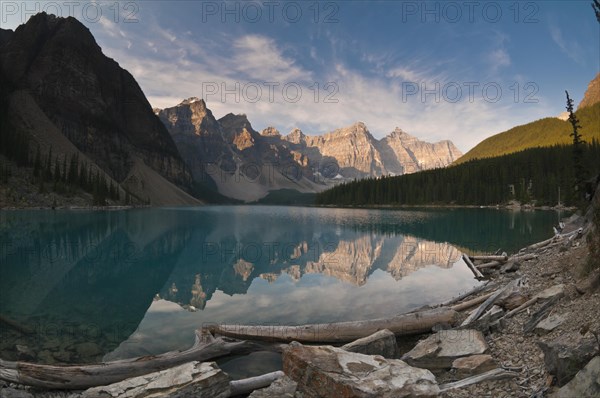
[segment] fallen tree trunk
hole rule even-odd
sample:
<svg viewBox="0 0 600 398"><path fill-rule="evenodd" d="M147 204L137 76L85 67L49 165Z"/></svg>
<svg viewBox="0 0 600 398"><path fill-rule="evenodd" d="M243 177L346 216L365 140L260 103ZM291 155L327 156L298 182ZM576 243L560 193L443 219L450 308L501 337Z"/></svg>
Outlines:
<svg viewBox="0 0 600 398"><path fill-rule="evenodd" d="M534 304L538 301L538 297L533 297L533 298L527 301L518 307L508 312L503 318L509 318L525 309L526 308Z"/></svg>
<svg viewBox="0 0 600 398"><path fill-rule="evenodd" d="M243 325L210 325L205 328L212 333L242 339L253 339L276 342L286 342L297 341L301 343L347 343L368 336L380 330L388 329L396 335L410 335L426 333L430 332L432 327L438 324L454 324L457 319L457 312L448 308L438 308L418 312L400 315L389 318L383 318L361 321L300 325L302 326L265 326Z"/></svg>
<svg viewBox="0 0 600 398"><path fill-rule="evenodd" d="M491 283L488 281L483 284L467 292L460 295L441 304L440 306L449 306L458 302L474 294L490 289L495 286L496 286L496 283Z"/></svg>
<svg viewBox="0 0 600 398"><path fill-rule="evenodd" d="M494 292L492 292L473 299L453 306L451 308L456 311L459 312L470 308L483 302L494 294Z"/></svg>
<svg viewBox="0 0 600 398"><path fill-rule="evenodd" d="M492 261L505 262L509 259L507 255L490 255L488 256L469 256L472 261Z"/></svg>
<svg viewBox="0 0 600 398"><path fill-rule="evenodd" d="M215 338L209 334L196 331L196 340L193 346L185 351L174 351L155 356L150 356L91 365L63 366L44 365L22 362L16 362L0 360L0 379L7 381L47 389L84 389L112 384L126 379L162 370L193 361L205 361L227 355L238 354L243 354L266 348L262 345L245 341L234 341L222 338Z"/></svg>
<svg viewBox="0 0 600 398"><path fill-rule="evenodd" d="M471 270L472 271L476 278L484 278L483 274L478 270L470 259L467 255L463 254L462 256L463 260L466 264Z"/></svg>
<svg viewBox="0 0 600 398"><path fill-rule="evenodd" d="M273 372L254 377L238 380L230 381L231 396L243 395L247 395L255 390L267 387L271 385L275 381L285 375L283 371L277 371Z"/></svg>
<svg viewBox="0 0 600 398"><path fill-rule="evenodd" d="M517 288L517 287L520 282L520 278L511 282L504 287L497 290L491 295L471 314L466 318L460 326L464 327L475 321L486 311L503 295L507 294L511 291Z"/></svg>
<svg viewBox="0 0 600 398"><path fill-rule="evenodd" d="M477 268L481 270L482 269L495 268L505 263L498 261L492 261L490 262L478 265L476 265Z"/></svg>
<svg viewBox="0 0 600 398"><path fill-rule="evenodd" d="M484 381L497 380L508 378L517 377L519 373L508 371L503 369L497 368L481 374L473 376L454 382L444 384L439 386L441 392L445 392L449 390L464 387L473 384L479 383Z"/></svg>

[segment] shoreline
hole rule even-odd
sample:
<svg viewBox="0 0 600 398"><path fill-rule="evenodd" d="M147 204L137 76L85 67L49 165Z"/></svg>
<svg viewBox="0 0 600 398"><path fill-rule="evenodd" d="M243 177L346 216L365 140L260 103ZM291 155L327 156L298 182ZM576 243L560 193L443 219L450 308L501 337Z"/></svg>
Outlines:
<svg viewBox="0 0 600 398"><path fill-rule="evenodd" d="M524 261L515 272L502 273L498 270L491 270L492 274L488 274L487 279L499 285L506 285L515 279L524 278L528 281L524 289L525 294L530 297L549 287L563 284L565 292L563 298L555 305L555 309L560 309L562 314L570 318L555 330L540 337L524 333L522 327L530 318L529 309L518 314L507 320L501 330L496 330L485 336L489 349L488 354L492 356L501 368L520 369L514 378L477 383L464 387L443 392L440 396L450 398L464 398L489 394L500 397L528 396L542 389L549 392L558 389L553 381L548 382L548 374L545 369L544 358L537 342L557 338L563 335L572 336L579 335L582 324L591 321L590 331L600 330L600 319L588 319L587 311L582 310L582 303L587 307L596 308L600 305L600 294L593 291L580 293L577 274L586 261L587 246L584 237L579 236L565 249L561 246L551 245L535 248L541 242L522 248L521 252L532 251L539 257ZM13 383L8 384L0 381L0 389L10 388L27 393L32 397L67 397L80 398L83 391L55 390L46 390ZM433 371L440 385L453 383L457 379L452 372ZM455 304L471 300L475 297L482 297L482 292L456 300ZM530 307L533 313L539 310L540 304L535 304ZM507 258L509 262L520 255L516 254ZM423 339L432 334L418 335L418 339ZM461 312L461 322L468 314ZM408 352L412 347L406 346L402 348ZM578 220L583 221L581 215ZM569 226L574 229L574 225Z"/></svg>

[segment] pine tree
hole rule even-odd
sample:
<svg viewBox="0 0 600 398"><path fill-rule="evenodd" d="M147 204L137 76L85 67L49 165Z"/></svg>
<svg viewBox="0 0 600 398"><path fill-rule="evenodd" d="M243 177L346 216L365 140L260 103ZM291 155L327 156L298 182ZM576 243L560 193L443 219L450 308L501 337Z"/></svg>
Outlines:
<svg viewBox="0 0 600 398"><path fill-rule="evenodd" d="M40 176L41 168L41 158L40 147L38 143L37 148L34 163L34 168L33 173L34 177L38 177Z"/></svg>
<svg viewBox="0 0 600 398"><path fill-rule="evenodd" d="M600 24L600 1L598 0L593 0L592 7L593 8L597 19Z"/></svg>
<svg viewBox="0 0 600 398"><path fill-rule="evenodd" d="M576 200L579 200L582 196L584 192L584 185L586 170L582 163L583 151L583 146L585 142L579 132L580 127L579 122L573 110L573 101L569 96L568 91L565 91L567 99L567 106L566 108L569 114L569 118L568 120L574 130L570 135L573 139L573 160L575 176L574 188L575 190Z"/></svg>

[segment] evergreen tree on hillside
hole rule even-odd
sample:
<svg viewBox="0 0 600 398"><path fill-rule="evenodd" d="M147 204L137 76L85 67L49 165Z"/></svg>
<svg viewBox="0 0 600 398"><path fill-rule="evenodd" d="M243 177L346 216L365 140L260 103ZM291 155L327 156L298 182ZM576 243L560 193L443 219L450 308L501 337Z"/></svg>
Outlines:
<svg viewBox="0 0 600 398"><path fill-rule="evenodd" d="M579 121L575 115L573 109L573 101L570 97L567 90L565 91L567 99L567 106L566 108L569 114L569 118L568 120L572 127L574 132L569 135L573 138L573 163L575 175L575 180L574 187L576 196L576 200L579 200L582 196L584 192L584 186L586 171L582 161L583 153L583 146L585 142L582 138L579 132L580 127Z"/></svg>

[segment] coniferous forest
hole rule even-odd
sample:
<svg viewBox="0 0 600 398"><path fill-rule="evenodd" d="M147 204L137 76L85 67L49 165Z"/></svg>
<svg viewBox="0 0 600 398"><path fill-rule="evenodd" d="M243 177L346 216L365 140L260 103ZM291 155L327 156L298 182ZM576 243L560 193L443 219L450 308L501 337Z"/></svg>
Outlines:
<svg viewBox="0 0 600 398"><path fill-rule="evenodd" d="M454 166L399 176L374 178L344 183L317 195L315 204L322 205L361 206L380 205L503 205L515 200L523 204L529 204L554 206L560 203L567 206L577 205L578 199L573 195L575 180L573 161L573 148L570 144L544 148L534 148L511 154L492 158L473 160ZM600 143L595 139L582 147L582 160L584 168L589 174L582 179L589 179L600 173Z"/></svg>

